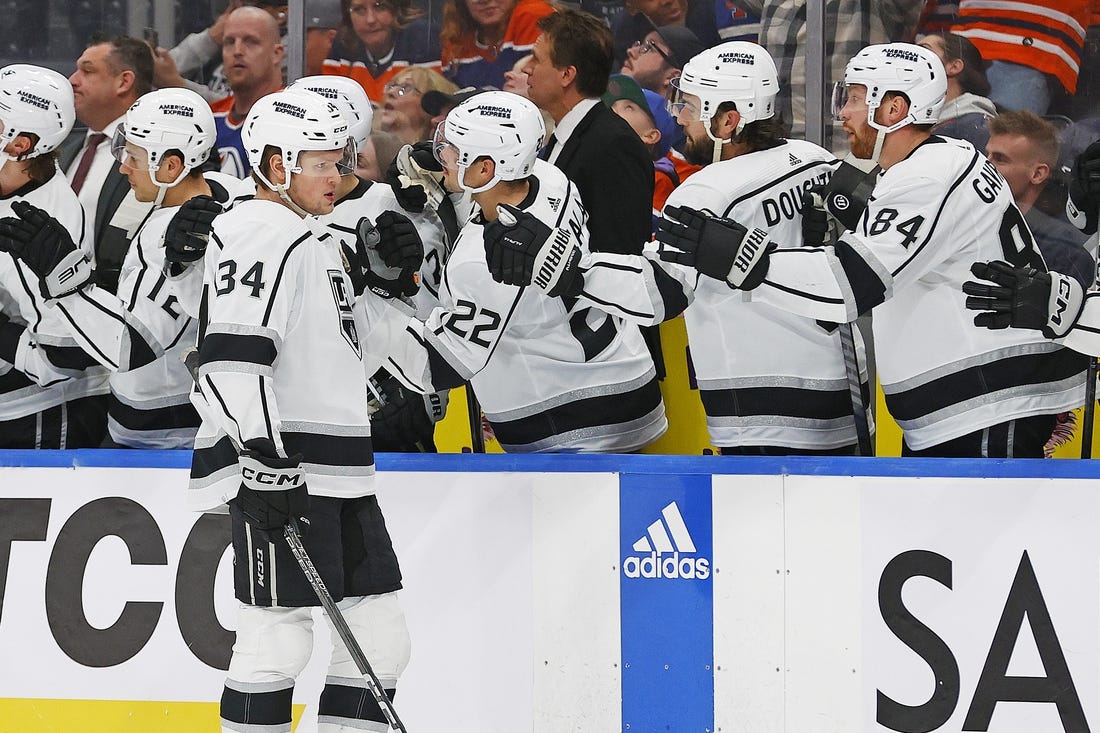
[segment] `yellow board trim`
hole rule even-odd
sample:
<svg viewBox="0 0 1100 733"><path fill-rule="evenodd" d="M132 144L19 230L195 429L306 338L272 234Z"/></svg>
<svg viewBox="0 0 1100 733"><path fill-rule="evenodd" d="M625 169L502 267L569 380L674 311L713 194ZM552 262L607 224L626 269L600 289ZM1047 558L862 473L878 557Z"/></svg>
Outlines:
<svg viewBox="0 0 1100 733"><path fill-rule="evenodd" d="M219 702L181 702L0 698L0 733L220 733ZM305 705L293 705L292 730L296 729L305 709Z"/></svg>

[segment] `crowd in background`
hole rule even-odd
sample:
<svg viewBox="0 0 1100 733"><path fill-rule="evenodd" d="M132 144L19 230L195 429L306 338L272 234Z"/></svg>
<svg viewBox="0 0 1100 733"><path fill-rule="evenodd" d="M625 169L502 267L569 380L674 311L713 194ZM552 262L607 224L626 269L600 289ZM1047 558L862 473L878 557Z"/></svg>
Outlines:
<svg viewBox="0 0 1100 733"><path fill-rule="evenodd" d="M671 85L687 62L704 50L731 39L761 43L775 61L779 82L776 118L791 139L806 138L806 17L804 0L582 0L576 4L541 0L306 0L305 75L340 75L358 82L374 106L372 135L358 152L358 175L382 183L403 145L429 141L450 109L486 89L501 89L529 97L541 107L548 137L569 112L531 85L541 78L536 43L549 17L565 5L590 13L610 28L615 62L602 101L630 125L654 165L645 196L652 196L652 229L669 193L709 161L695 156L667 104ZM1051 267L1091 285L1095 268L1084 235L1069 225L1064 214L1070 164L1100 133L1100 0L1037 0L1025 3L827 0L825 87L841 79L847 61L870 42L915 41L941 58L948 77L947 99L934 133L966 139L988 156L1004 178ZM216 161L210 166L239 179L250 174L239 131L254 103L287 84L285 37L286 6L275 0L232 0L226 3L178 3L178 44L117 34L128 11L125 1L68 3L69 34L74 44L92 38L75 59L75 69L46 55L58 47L47 32L36 45L26 29L36 24L47 28L48 3L13 2L0 33L0 54L12 61L37 60L70 75L76 103L77 126L60 151L60 165L84 207L97 263L97 285L115 289L130 239L149 207L135 200L105 144L130 105L153 88L186 87L209 101L217 126ZM848 147L837 123L826 124L824 146L842 157ZM635 177L625 168L607 171L616 189ZM647 339L659 365L659 341ZM592 228L594 250L602 234ZM584 199L591 214L596 201Z"/></svg>

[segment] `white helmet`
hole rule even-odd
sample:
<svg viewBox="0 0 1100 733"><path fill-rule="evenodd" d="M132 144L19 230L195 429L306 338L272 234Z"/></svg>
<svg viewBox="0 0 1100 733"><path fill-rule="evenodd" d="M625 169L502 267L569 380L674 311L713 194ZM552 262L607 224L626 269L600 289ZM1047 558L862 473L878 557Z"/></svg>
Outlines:
<svg viewBox="0 0 1100 733"><path fill-rule="evenodd" d="M520 180L530 175L545 134L545 127L541 112L533 102L515 93L495 90L479 94L464 101L448 113L446 119L437 126L434 144L435 157L445 166L457 166L459 184L469 193L476 193L489 189L499 181ZM481 157L490 157L495 163L494 177L486 184L476 188L467 188L464 182L467 167Z"/></svg>
<svg viewBox="0 0 1100 733"><path fill-rule="evenodd" d="M13 64L0 69L0 119L3 123L3 130L0 134L0 148L5 147L21 134L30 133L38 137L38 142L22 158L32 158L52 151L67 137L73 126L75 118L75 111L72 87L65 77L51 69L25 64Z"/></svg>
<svg viewBox="0 0 1100 733"><path fill-rule="evenodd" d="M341 174L353 171L355 164L354 146L350 138L348 124L335 105L319 95L303 88L287 89L264 96L253 105L245 120L241 133L242 140L253 174L270 189L277 192L285 202L289 202L286 192L290 187L292 174L309 174L298 166L300 153L311 151L344 150L345 155L339 164ZM284 183L279 185L272 184L260 169L266 146L272 146L280 151L287 175ZM301 215L307 215L291 202L291 207Z"/></svg>
<svg viewBox="0 0 1100 733"><path fill-rule="evenodd" d="M177 88L167 88L147 93L134 102L115 131L112 143L112 151L116 159L136 168L146 168L152 182L160 188L157 201L158 206L167 189L179 183L192 170L206 161L215 142L216 132L214 118L208 103L191 90ZM156 172L169 151L176 151L182 156L183 170L174 181L167 182L156 180ZM145 151L144 161L126 148L129 144Z"/></svg>
<svg viewBox="0 0 1100 733"><path fill-rule="evenodd" d="M333 75L318 75L300 78L287 87L291 89L304 88L321 95L334 104L347 121L351 137L355 141L357 149L361 149L371 132L373 121L373 109L364 89L359 83L348 77Z"/></svg>
<svg viewBox="0 0 1100 733"><path fill-rule="evenodd" d="M837 117L847 98L847 88L852 85L865 85L869 125L887 134L908 124L931 124L937 122L947 91L947 78L942 62L934 52L921 46L905 43L874 44L861 50L846 66L843 85L834 86L833 103L834 113ZM885 127L875 121L875 110L881 105L884 95L889 92L903 93L909 100L909 112L906 118L891 126Z"/></svg>
<svg viewBox="0 0 1100 733"><path fill-rule="evenodd" d="M694 57L684 66L681 76L670 81L674 91L669 111L675 114L683 104L682 95L689 94L698 97L700 101L698 119L703 122L710 120L723 102L733 102L741 118L735 133L739 135L745 124L774 117L775 111L775 99L779 89L776 66L768 52L760 44L744 41L731 41L705 50Z"/></svg>

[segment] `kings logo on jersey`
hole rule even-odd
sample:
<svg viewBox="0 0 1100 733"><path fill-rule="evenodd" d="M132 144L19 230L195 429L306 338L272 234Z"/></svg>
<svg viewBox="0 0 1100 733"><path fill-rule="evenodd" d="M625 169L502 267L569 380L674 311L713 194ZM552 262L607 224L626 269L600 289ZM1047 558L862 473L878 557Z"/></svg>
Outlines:
<svg viewBox="0 0 1100 733"><path fill-rule="evenodd" d="M344 273L337 270L328 270L333 294L340 320L341 332L358 357L362 358L361 346L354 319L352 303Z"/></svg>
<svg viewBox="0 0 1100 733"><path fill-rule="evenodd" d="M645 532L631 547L638 554L625 557L622 563L623 573L629 578L705 580L711 576L710 559L697 556L697 549L677 504L674 500L662 509L658 518L646 527Z"/></svg>

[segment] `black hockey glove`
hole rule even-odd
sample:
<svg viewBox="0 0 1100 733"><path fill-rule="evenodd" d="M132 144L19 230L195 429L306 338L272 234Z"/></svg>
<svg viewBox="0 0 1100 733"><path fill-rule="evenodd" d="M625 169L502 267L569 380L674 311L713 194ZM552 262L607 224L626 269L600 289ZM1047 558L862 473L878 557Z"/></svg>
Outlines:
<svg viewBox="0 0 1100 733"><path fill-rule="evenodd" d="M379 248L383 238L382 233L365 217L359 220L354 250L346 244L341 244L345 267L352 282L354 293L359 297L366 289L386 299L415 294L418 288L417 273L419 266L389 267L384 262ZM403 255L392 255L399 261L412 261L411 255L407 253ZM403 247L395 245L394 251L398 253ZM422 245L418 245L421 259L423 255ZM390 212L384 212L377 218L381 219ZM416 235L417 243L420 236Z"/></svg>
<svg viewBox="0 0 1100 733"><path fill-rule="evenodd" d="M239 460L242 482L236 498L232 500L250 525L259 530L266 531L280 530L293 519L298 525L301 532L308 526L309 497L304 474L300 467L302 456L297 454L288 458L273 457L274 447L268 440L247 442L248 447L240 453ZM258 443L266 444L262 446L252 445Z"/></svg>
<svg viewBox="0 0 1100 733"><path fill-rule="evenodd" d="M835 233L835 226L825 206L823 197L824 189L814 188L804 192L802 199L802 227L803 245L809 247L818 247L833 243L833 237Z"/></svg>
<svg viewBox="0 0 1100 733"><path fill-rule="evenodd" d="M750 290L763 283L768 270L770 254L777 246L767 240L767 231L757 228L749 231L739 223L686 207L666 206L663 215L658 221L656 239L660 242L659 255L662 260L693 267L702 274L727 282L731 288Z"/></svg>
<svg viewBox="0 0 1100 733"><path fill-rule="evenodd" d="M391 211L384 211L376 217L375 225L380 237L377 248L384 264L389 267L418 270L424 259L424 247L421 237L410 219L403 214Z"/></svg>
<svg viewBox="0 0 1100 733"><path fill-rule="evenodd" d="M1065 335L1074 324L1083 305L1084 293L1079 283L1073 278L1057 273L1043 272L1028 266L1017 267L1003 261L994 261L986 263L978 262L971 265L971 273L985 282L968 281L963 284L963 291L968 295L965 304L969 310L983 311L974 316L974 325L991 329L1015 328L1041 330L1046 338L1058 338Z"/></svg>
<svg viewBox="0 0 1100 733"><path fill-rule="evenodd" d="M222 205L212 197L200 194L181 205L170 221L166 229L164 241L165 251L165 259L170 263L177 266L173 271L180 272L190 264L202 258L207 247L214 219L224 211Z"/></svg>
<svg viewBox="0 0 1100 733"><path fill-rule="evenodd" d="M390 185L399 204L408 212L421 213L430 200L435 207L439 201L447 195L443 185L443 167L434 157L432 141L423 141L410 145L406 145L400 149L394 161L385 172L385 180Z"/></svg>
<svg viewBox="0 0 1100 733"><path fill-rule="evenodd" d="M580 267L581 250L572 240L570 232L566 229L552 229L533 215L511 205L503 204L497 207L498 219L485 225L483 235L487 265L495 281L505 284L523 286L533 284L551 297L574 297L580 294L584 284L583 274Z"/></svg>
<svg viewBox="0 0 1100 733"><path fill-rule="evenodd" d="M44 211L23 201L14 201L11 208L17 216L0 219L0 251L6 251L19 260L38 277L41 292L44 298L55 298L75 292L85 286L92 276L91 264L82 252L78 250L69 233L59 222Z"/></svg>
<svg viewBox="0 0 1100 733"><path fill-rule="evenodd" d="M371 380L379 396L379 408L371 414L371 435L374 450L384 452L436 452L434 441L435 422L428 411L427 396L406 389L396 378L382 371Z"/></svg>
<svg viewBox="0 0 1100 733"><path fill-rule="evenodd" d="M1097 229L1100 212L1100 139L1090 145L1076 159L1070 176L1069 189L1069 200L1067 204L1067 211L1072 222L1087 234L1093 234Z"/></svg>

